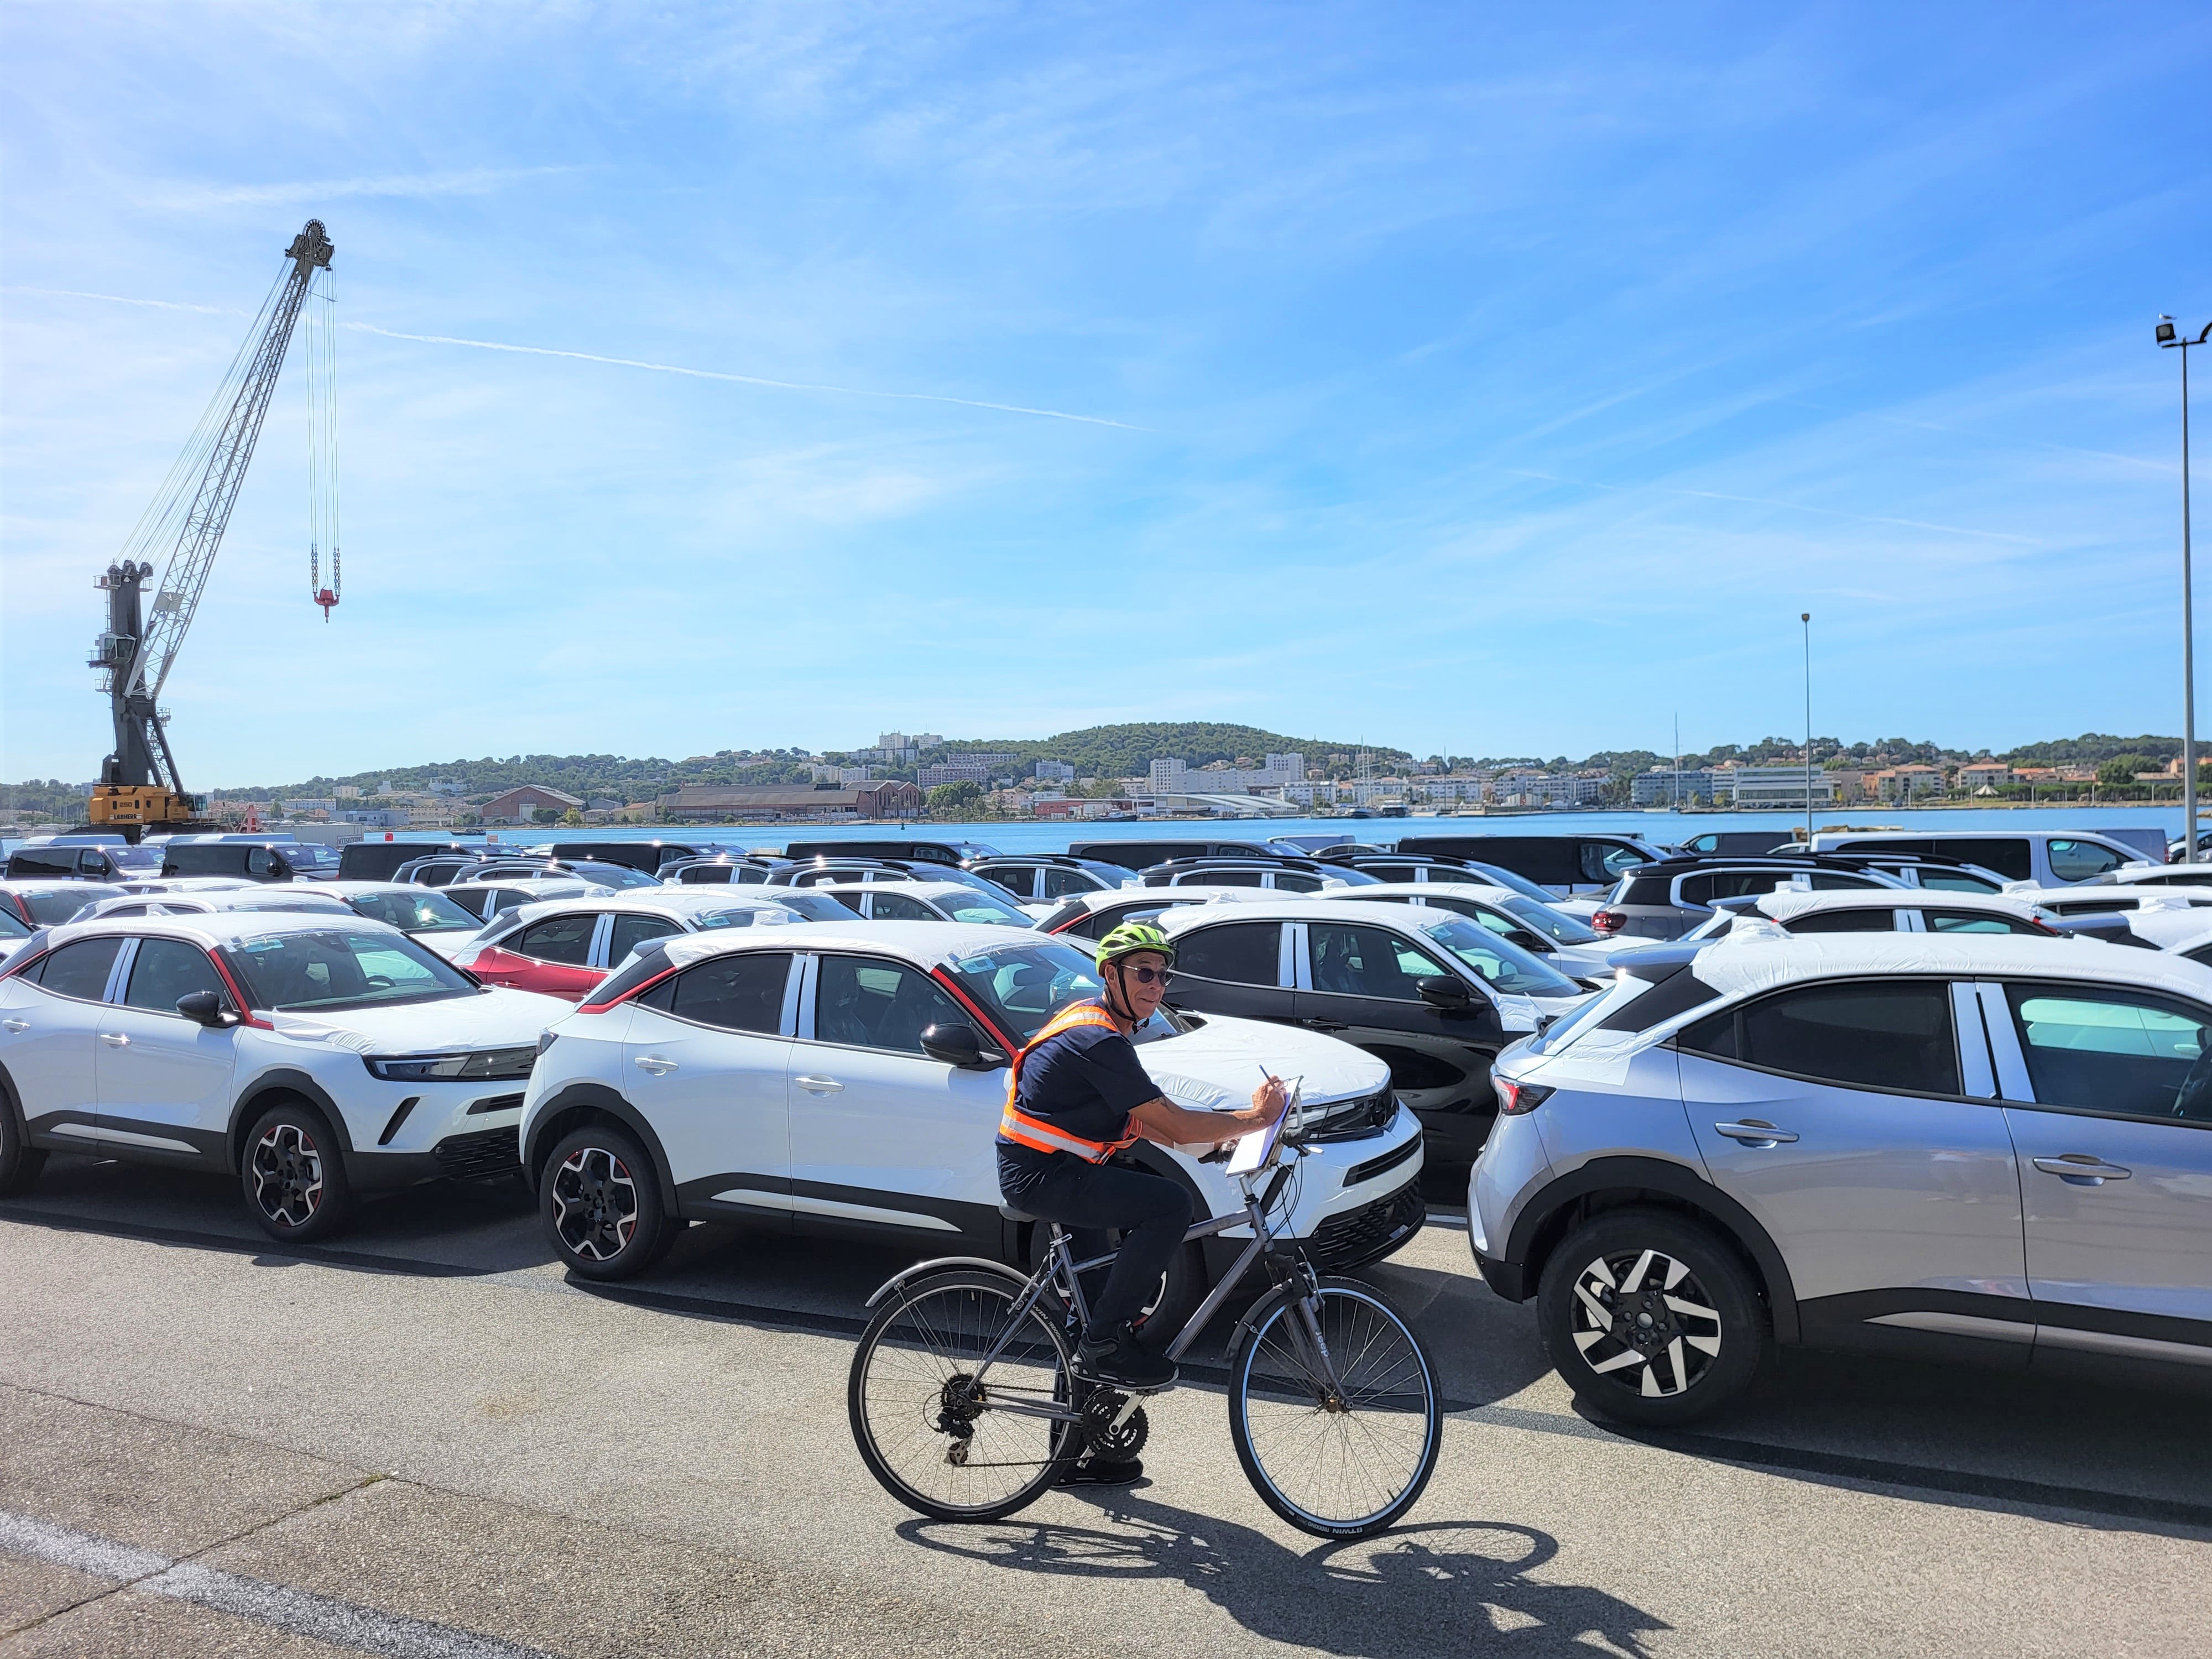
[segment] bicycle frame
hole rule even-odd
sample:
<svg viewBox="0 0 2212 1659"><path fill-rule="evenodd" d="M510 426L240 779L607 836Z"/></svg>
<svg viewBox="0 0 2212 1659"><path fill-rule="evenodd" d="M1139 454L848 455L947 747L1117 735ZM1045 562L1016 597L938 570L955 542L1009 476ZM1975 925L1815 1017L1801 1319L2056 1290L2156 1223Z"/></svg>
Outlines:
<svg viewBox="0 0 2212 1659"><path fill-rule="evenodd" d="M1266 1217L1290 1169L1270 1164L1276 1175L1263 1194L1255 1195L1253 1183L1261 1171L1238 1177L1246 1200L1243 1212L1193 1224L1183 1237L1187 1243L1249 1225L1253 1238L1189 1318L1165 1352L1170 1362L1179 1362L1255 1264L1267 1255L1275 1237ZM1057 1285L1066 1292L1082 1325L1087 1327L1091 1316L1080 1284L1081 1275L1112 1263L1113 1253L1078 1263L1065 1232L1056 1228L1044 1260L1018 1298L1000 1335L975 1367L974 1381L980 1382L1012 1341L1023 1321L1048 1288ZM1341 1397L1341 1383L1310 1305L1301 1304L1301 1321L1291 1328L1294 1345L1305 1350L1300 1356L1334 1399ZM997 1410L1070 1422L1080 1420L1081 1412L1066 1406L1035 1404L998 1399L993 1402ZM1315 1281L1310 1265L1300 1262L1310 1287ZM1133 1400L1123 1408L1125 1417L1133 1407Z"/></svg>

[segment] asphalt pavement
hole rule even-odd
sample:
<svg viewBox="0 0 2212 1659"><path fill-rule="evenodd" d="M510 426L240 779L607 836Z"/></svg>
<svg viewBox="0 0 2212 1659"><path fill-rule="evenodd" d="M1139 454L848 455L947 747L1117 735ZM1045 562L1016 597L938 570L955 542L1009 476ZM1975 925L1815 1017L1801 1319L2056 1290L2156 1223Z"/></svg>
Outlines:
<svg viewBox="0 0 2212 1659"><path fill-rule="evenodd" d="M226 1182L56 1157L35 1193L0 1203L0 1656L386 1654L425 1659L704 1654L1214 1656L1292 1650L1388 1659L1476 1654L2172 1654L2206 1651L2212 1606L2212 1401L2087 1382L1800 1353L1781 1355L1746 1403L1693 1434L1631 1437L1582 1418L1543 1361L1528 1312L1489 1294L1448 1218L1368 1275L1412 1315L1437 1357L1453 1410L1437 1476L1403 1528L1376 1540L1327 1545L1276 1522L1238 1472L1218 1389L1190 1385L1152 1402L1147 1480L1132 1489L1054 1492L1012 1521L966 1528L922 1522L890 1500L861 1468L845 1425L844 1381L862 1299L912 1251L714 1227L693 1228L659 1269L623 1288L586 1288L553 1267L520 1187L433 1186L368 1206L356 1229L328 1249L268 1249Z"/></svg>

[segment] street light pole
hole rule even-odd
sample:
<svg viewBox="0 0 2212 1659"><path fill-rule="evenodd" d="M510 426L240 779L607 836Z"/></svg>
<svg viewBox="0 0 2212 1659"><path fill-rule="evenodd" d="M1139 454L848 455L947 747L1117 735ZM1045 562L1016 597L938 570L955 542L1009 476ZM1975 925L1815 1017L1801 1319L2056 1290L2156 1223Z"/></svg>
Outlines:
<svg viewBox="0 0 2212 1659"><path fill-rule="evenodd" d="M2160 348L2180 350L2182 406L2183 592L2185 705L2183 763L2184 803L2183 860L2191 864L2197 861L2196 745L2194 733L2193 617L2193 578L2191 553L2187 349L2212 336L2212 323L2208 323L2193 341L2179 334L2170 317L2160 316L2154 335Z"/></svg>
<svg viewBox="0 0 2212 1659"><path fill-rule="evenodd" d="M1810 613L1800 613L1804 638L1805 750L1804 755L1805 793L1804 797L1805 826L1804 840L1808 851L1813 844L1813 788L1812 726L1810 702L1809 626Z"/></svg>

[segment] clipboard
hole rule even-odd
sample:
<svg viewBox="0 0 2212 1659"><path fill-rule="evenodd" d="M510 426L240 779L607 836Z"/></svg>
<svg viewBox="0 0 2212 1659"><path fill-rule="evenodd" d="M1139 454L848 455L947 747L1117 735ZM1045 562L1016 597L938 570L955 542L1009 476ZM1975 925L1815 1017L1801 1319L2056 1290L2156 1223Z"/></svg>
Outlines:
<svg viewBox="0 0 2212 1659"><path fill-rule="evenodd" d="M1248 1133L1237 1139L1226 1168L1226 1174L1236 1176L1253 1173L1265 1167L1273 1158L1283 1131L1302 1110L1302 1079L1293 1086L1284 1113L1267 1127Z"/></svg>

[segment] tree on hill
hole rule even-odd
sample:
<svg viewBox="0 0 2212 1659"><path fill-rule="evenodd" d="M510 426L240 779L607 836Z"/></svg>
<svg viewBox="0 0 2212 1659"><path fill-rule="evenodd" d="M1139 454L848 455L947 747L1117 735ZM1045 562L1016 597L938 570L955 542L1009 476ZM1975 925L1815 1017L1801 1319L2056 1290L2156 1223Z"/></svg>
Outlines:
<svg viewBox="0 0 2212 1659"><path fill-rule="evenodd" d="M929 790L926 798L927 808L932 813L950 812L972 809L983 802L985 792L981 785L972 781L961 781L934 787Z"/></svg>

